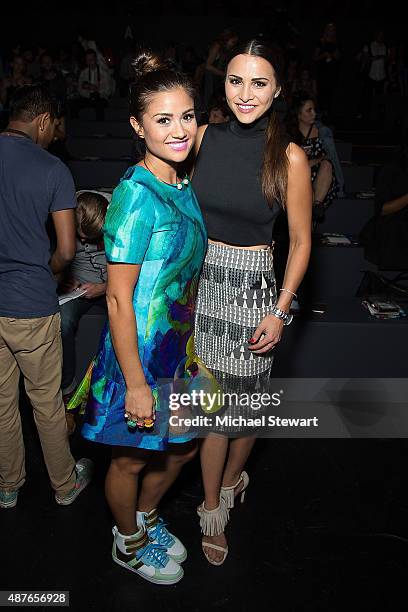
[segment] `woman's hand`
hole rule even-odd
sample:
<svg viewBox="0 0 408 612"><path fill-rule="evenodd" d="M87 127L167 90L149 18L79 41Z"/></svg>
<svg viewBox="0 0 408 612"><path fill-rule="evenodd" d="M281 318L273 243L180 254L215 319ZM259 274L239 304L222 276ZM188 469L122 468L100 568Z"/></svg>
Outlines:
<svg viewBox="0 0 408 612"><path fill-rule="evenodd" d="M145 385L127 390L125 400L125 414L127 414L129 418L135 421L146 419L153 419L153 414L154 398L151 389L147 383Z"/></svg>
<svg viewBox="0 0 408 612"><path fill-rule="evenodd" d="M263 354L273 349L280 340L281 339L284 322L273 315L267 315L261 322L249 342L249 349L256 354Z"/></svg>

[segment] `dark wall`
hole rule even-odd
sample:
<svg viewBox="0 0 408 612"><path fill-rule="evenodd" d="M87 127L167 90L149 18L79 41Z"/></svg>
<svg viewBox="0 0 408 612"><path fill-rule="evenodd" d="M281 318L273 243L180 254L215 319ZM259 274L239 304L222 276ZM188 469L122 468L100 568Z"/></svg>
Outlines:
<svg viewBox="0 0 408 612"><path fill-rule="evenodd" d="M153 2L149 0L113 0L107 5L93 1L83 2L65 2L49 4L45 7L33 3L21 16L21 6L10 6L1 10L2 35L0 41L0 47L3 51L18 39L24 45L42 43L52 45L70 44L80 32L91 38L96 38L101 45L116 48L122 45L127 24L132 27L136 40L159 45L169 39L186 44L193 44L204 53L207 44L225 27L233 27L243 37L253 36L261 31L271 30L277 38L285 38L288 30L287 23L291 22L299 30L300 38L310 44L318 37L325 22L335 20L338 25L340 43L355 49L379 24L399 39L404 40L406 35L405 23L398 11L398 6L395 1L386 3L370 0L344 0L340 1L328 0L320 2L293 0L260 0L250 3L246 0L236 0L232 3L221 0L157 0ZM4 27L8 23L13 23L16 27Z"/></svg>

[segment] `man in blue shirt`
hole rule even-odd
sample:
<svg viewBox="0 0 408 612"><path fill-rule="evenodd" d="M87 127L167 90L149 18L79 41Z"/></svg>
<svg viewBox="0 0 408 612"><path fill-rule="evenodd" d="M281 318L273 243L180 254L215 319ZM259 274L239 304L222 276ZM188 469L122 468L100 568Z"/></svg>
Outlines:
<svg viewBox="0 0 408 612"><path fill-rule="evenodd" d="M10 104L10 121L5 131L0 134L0 507L8 508L16 506L18 493L25 480L24 449L18 399L19 377L23 375L27 393L32 405L47 468L57 503L64 505L72 503L89 482L92 464L84 458L75 464L69 448L64 408L60 389L62 357L59 309L54 274L63 270L75 254L75 231L74 210L76 203L74 183L67 167L58 159L44 150L53 141L59 106L43 85L27 85L17 89ZM57 244L54 253L50 256L50 244L46 229L47 220L50 214L55 228Z"/></svg>

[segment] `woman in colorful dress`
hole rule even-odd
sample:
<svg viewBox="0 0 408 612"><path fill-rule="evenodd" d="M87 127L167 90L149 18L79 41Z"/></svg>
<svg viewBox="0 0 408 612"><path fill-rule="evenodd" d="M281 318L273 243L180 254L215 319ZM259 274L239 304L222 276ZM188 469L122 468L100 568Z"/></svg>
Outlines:
<svg viewBox="0 0 408 612"><path fill-rule="evenodd" d="M307 268L311 243L311 191L310 170L306 156L300 147L287 141L273 103L282 90L278 57L274 51L263 42L254 40L238 46L227 65L225 88L227 102L234 116L229 123L200 127L196 143L197 155L193 178L193 186L202 209L209 237L209 243L198 291L195 332L197 353L216 378L224 393L252 394L267 391L273 358L272 350L280 340L284 324L291 323L290 304ZM227 425L207 435L201 446L201 461L205 494L205 500L199 507L203 551L210 564L221 565L229 552L224 531L236 496L240 494L242 499L249 480L243 469L256 438L247 428L231 427ZM277 295L271 246L273 225L282 205L286 210L289 224L290 246L283 286ZM258 416L254 410L231 404L223 409L231 415Z"/></svg>
<svg viewBox="0 0 408 612"><path fill-rule="evenodd" d="M116 563L156 584L174 584L183 577L182 563L188 554L180 541L168 531L157 510L161 498L175 480L183 464L194 456L193 433L179 434L169 431L169 382L176 376L187 379L194 369L193 332L193 308L198 280L206 248L206 232L200 210L188 180L178 178L177 169L192 148L197 132L192 86L188 78L167 68L154 56L145 51L134 62L137 79L130 91L130 122L137 136L145 145L145 154L138 164L128 169L114 193L107 214L104 229L105 250L108 264L107 299L109 318L93 367L90 391L82 434L86 439L112 446L112 459L106 479L105 493L115 521L112 557ZM139 488L138 477L143 468L144 476Z"/></svg>

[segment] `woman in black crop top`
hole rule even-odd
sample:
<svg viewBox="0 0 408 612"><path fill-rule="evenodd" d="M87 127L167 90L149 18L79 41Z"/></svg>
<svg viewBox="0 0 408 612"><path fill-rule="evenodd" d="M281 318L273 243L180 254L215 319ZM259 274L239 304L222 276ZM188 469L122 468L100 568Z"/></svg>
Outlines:
<svg viewBox="0 0 408 612"><path fill-rule="evenodd" d="M252 41L236 48L227 66L225 90L228 104L235 118L227 124L202 126L199 130L193 185L207 225L209 240L208 249L199 284L196 312L195 340L197 353L215 376L223 392L238 394L225 401L223 409L212 416L213 429L220 435L209 434L201 444L201 461L206 500L198 508L203 536L203 551L209 562L216 565L223 563L228 552L224 531L236 496L243 493L248 484L248 475L242 471L255 439L253 428L243 426L245 419L257 417L260 411L247 406L246 398L267 390L273 358L271 352L281 337L283 325L290 322L289 306L307 268L311 243L311 192L310 171L306 156L301 148L286 139L272 104L281 91L278 62L274 51L262 42ZM287 210L290 235L290 247L283 287L277 296L271 246L273 225L281 205Z"/></svg>

